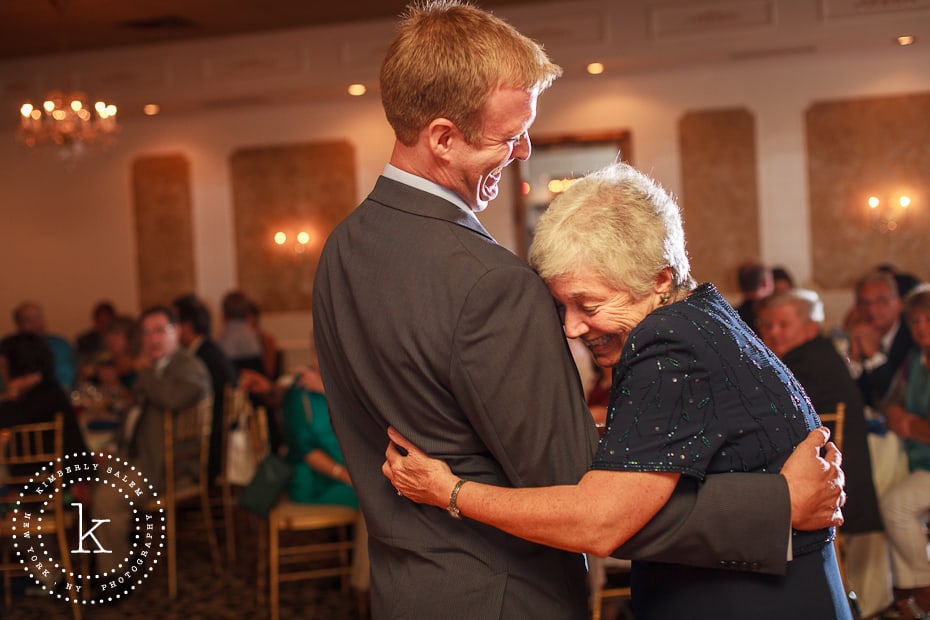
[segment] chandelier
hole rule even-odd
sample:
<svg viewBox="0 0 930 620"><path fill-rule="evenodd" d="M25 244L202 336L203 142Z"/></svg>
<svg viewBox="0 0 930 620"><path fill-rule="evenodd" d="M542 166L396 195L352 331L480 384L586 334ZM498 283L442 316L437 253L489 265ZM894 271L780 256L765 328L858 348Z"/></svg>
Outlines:
<svg viewBox="0 0 930 620"><path fill-rule="evenodd" d="M99 100L90 105L85 93L79 90L73 90L69 87L49 92L40 105L34 105L32 101L26 101L21 105L18 135L21 142L29 148L48 146L56 147L58 155L66 161L72 161L83 155L90 146L112 144L118 130L116 117L117 109L115 105ZM70 0L48 0L60 19L62 54L66 71L68 70L65 20L65 13Z"/></svg>
<svg viewBox="0 0 930 620"><path fill-rule="evenodd" d="M82 156L89 146L112 143L118 130L116 119L117 109L115 105L98 100L90 107L86 95L80 91L52 91L46 97L43 103L38 107L27 101L20 108L19 138L28 147L37 147L51 145L58 147L58 154L66 161Z"/></svg>

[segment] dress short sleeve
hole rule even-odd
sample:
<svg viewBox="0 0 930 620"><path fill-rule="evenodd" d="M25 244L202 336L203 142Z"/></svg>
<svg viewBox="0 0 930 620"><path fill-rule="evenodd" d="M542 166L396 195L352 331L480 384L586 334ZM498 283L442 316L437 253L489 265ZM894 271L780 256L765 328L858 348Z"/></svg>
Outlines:
<svg viewBox="0 0 930 620"><path fill-rule="evenodd" d="M799 441L817 424L812 406L797 381L775 355L745 325L713 288L651 313L631 332L614 375L607 430L593 462L593 469L651 472L674 472L702 479L708 473L777 471Z"/></svg>

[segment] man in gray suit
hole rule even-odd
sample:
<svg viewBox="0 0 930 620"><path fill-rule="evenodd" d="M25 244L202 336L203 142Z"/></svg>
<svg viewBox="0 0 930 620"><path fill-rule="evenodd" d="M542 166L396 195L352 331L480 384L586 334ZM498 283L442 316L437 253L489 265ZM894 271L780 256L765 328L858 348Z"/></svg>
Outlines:
<svg viewBox="0 0 930 620"><path fill-rule="evenodd" d="M194 406L210 396L212 390L208 370L197 357L180 347L178 328L174 313L169 307L155 306L144 311L141 318L144 357L147 366L140 371L133 389L137 407L125 420L118 439L117 453L140 471L160 494L164 490L165 442L163 428L165 412ZM111 552L96 556L98 574L113 570L128 557L131 520L130 506L115 488L105 485L97 485L94 495L94 511L99 518L109 519L109 523L96 531L101 546Z"/></svg>
<svg viewBox="0 0 930 620"><path fill-rule="evenodd" d="M451 2L436 2L407 12L381 70L383 107L397 137L391 160L369 197L335 229L323 250L314 285L314 331L332 419L369 528L372 571L372 609L376 618L547 618L562 620L586 617L585 566L581 556L530 543L470 520L458 520L452 496L448 514L400 498L381 473L389 425L469 479L516 487L575 483L587 469L598 438L547 287L524 262L496 243L475 217L496 196L503 167L530 154L528 130L535 117L537 96L561 73L537 45L485 11ZM734 474L717 477L698 488L683 484L661 514L622 550L626 557L783 573L789 550L789 523L802 530L828 526L841 493L829 487L831 476L843 481L837 467L816 458L816 442L809 440L782 476Z"/></svg>

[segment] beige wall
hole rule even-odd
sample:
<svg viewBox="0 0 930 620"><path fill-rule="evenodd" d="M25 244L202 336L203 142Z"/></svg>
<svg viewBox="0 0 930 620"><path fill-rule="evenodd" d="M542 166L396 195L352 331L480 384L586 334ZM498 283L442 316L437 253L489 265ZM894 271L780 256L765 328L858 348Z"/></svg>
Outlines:
<svg viewBox="0 0 930 620"><path fill-rule="evenodd" d="M50 153L26 152L11 138L0 140L0 258L4 267L0 282L0 312L8 313L19 300L31 298L45 305L52 329L71 337L88 323L91 306L99 298L111 298L123 311L139 311L131 177L132 162L141 157L181 154L190 164L195 290L215 309L223 293L236 285L233 204L230 158L236 151L253 147L319 141L346 141L355 150L357 200L371 187L390 154L392 137L375 94L360 98L336 97L313 104L249 105L149 118L126 116L119 143L68 170ZM910 49L823 57L792 57L736 62L613 78L565 77L542 97L534 131L542 134L631 130L636 165L650 172L676 194L682 191L678 130L680 120L690 111L733 108L745 109L754 117L758 192L760 256L765 260L786 265L803 285L813 285L804 123L806 111L818 101L930 91L930 47ZM308 326L306 312L265 315L265 326L296 348L305 340ZM513 246L510 188L502 188L502 198L480 217L503 244ZM850 299L848 289L824 290L829 321L840 317ZM0 318L0 333L10 323Z"/></svg>

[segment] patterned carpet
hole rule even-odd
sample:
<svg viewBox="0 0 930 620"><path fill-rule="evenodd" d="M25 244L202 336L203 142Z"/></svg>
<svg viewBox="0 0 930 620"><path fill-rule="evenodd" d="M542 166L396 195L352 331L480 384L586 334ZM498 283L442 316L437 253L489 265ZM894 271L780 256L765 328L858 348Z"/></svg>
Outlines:
<svg viewBox="0 0 930 620"><path fill-rule="evenodd" d="M267 602L260 604L257 599L256 572L256 544L253 533L240 531L237 560L234 564L225 566L225 574L218 576L214 575L207 543L202 530L194 525L197 515L180 515L178 554L179 578L179 597L174 602L168 599L167 564L161 561L151 577L143 582L128 598L105 606L83 605L83 618L91 620L198 620L261 619L270 617ZM354 596L342 593L338 579L282 583L280 589L280 619L357 620ZM69 607L30 583L20 578L13 590L15 594L12 607L5 610L0 599L0 618L7 620L52 620L72 618ZM22 592L27 584L32 591Z"/></svg>

